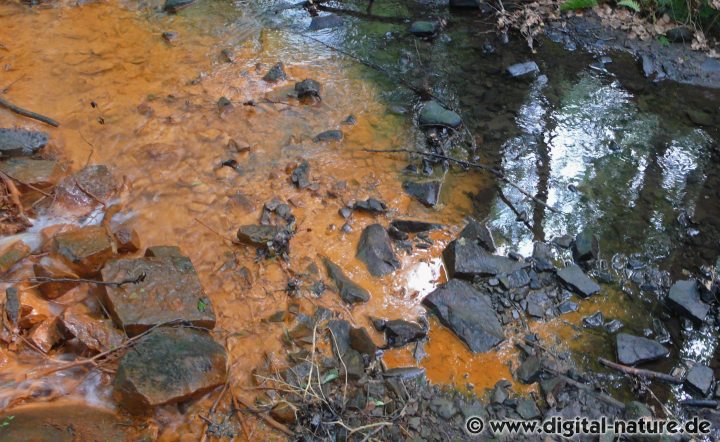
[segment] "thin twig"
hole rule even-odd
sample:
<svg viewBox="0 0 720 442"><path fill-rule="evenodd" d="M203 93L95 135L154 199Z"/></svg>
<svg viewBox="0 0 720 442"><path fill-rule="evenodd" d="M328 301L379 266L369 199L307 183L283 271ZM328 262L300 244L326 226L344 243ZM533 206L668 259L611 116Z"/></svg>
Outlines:
<svg viewBox="0 0 720 442"><path fill-rule="evenodd" d="M127 284L137 284L144 281L146 277L146 273L141 273L139 276L118 281L103 281L81 278L64 278L42 277L33 277L18 279L0 279L0 283L24 283L22 282L39 283L69 282L88 283L104 286L112 286L121 287Z"/></svg>
<svg viewBox="0 0 720 442"><path fill-rule="evenodd" d="M0 97L0 106L4 107L15 113L29 118L34 119L55 127L59 127L59 123L56 121L48 117L42 115L19 107Z"/></svg>
<svg viewBox="0 0 720 442"><path fill-rule="evenodd" d="M646 378L662 380L674 384L679 384L683 382L680 378L668 374L650 370L636 368L616 363L601 357L597 359L600 364L626 374L636 376L642 378Z"/></svg>

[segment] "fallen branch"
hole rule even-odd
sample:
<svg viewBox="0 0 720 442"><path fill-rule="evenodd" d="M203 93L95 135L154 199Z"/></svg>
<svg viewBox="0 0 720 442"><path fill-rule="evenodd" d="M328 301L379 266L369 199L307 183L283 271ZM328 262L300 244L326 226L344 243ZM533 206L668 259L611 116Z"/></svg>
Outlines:
<svg viewBox="0 0 720 442"><path fill-rule="evenodd" d="M668 374L650 370L636 368L616 363L601 357L597 359L600 364L626 374L644 378L656 379L675 384L679 384L683 382L680 378Z"/></svg>
<svg viewBox="0 0 720 442"><path fill-rule="evenodd" d="M685 407L706 408L717 408L720 403L716 400L695 400L692 399L688 400L684 400L679 402L680 405Z"/></svg>
<svg viewBox="0 0 720 442"><path fill-rule="evenodd" d="M471 168L474 168L490 172L499 179L517 190L522 194L537 203L543 206L552 212L559 213L558 210L544 202L527 192L519 186L511 181L500 171L490 166L479 163L471 162L439 154L431 153L410 149L361 149L362 151L376 153L404 153L415 154L428 157L445 160Z"/></svg>
<svg viewBox="0 0 720 442"><path fill-rule="evenodd" d="M287 427L281 423L277 421L267 414L261 411L254 408L253 405L243 398L238 396L234 394L232 387L230 387L231 396L235 407L240 411L240 404L249 411L259 417L268 424L268 425L290 437L294 436L294 432Z"/></svg>
<svg viewBox="0 0 720 442"><path fill-rule="evenodd" d="M24 283L22 282L38 283L70 282L89 283L104 286L112 286L121 287L127 284L137 284L144 281L146 277L146 273L142 273L138 276L133 278L129 278L119 281L103 281L81 278L64 278L42 277L32 277L20 279L0 279L0 283Z"/></svg>
<svg viewBox="0 0 720 442"><path fill-rule="evenodd" d="M51 118L42 115L19 107L0 97L0 106L4 107L15 113L29 118L34 119L55 127L59 127L59 123Z"/></svg>

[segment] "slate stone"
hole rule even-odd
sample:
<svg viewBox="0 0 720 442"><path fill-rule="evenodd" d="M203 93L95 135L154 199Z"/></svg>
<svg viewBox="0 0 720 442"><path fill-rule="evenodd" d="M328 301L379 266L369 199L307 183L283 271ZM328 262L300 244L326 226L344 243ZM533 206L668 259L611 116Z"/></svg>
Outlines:
<svg viewBox="0 0 720 442"><path fill-rule="evenodd" d="M530 384L536 382L542 372L542 365L540 360L537 356L533 355L527 358L519 367L515 374L518 380L525 384Z"/></svg>
<svg viewBox="0 0 720 442"><path fill-rule="evenodd" d="M338 130L328 130L318 134L313 138L313 142L317 143L326 142L337 142L342 141L344 137L342 131Z"/></svg>
<svg viewBox="0 0 720 442"><path fill-rule="evenodd" d="M287 78L284 68L283 62L277 62L263 77L264 81L272 83L284 80Z"/></svg>
<svg viewBox="0 0 720 442"><path fill-rule="evenodd" d="M122 357L113 383L114 394L122 408L134 414L149 414L154 406L184 401L203 394L226 382L226 355L224 347L216 342L207 332L188 328L169 328L161 327L142 338Z"/></svg>
<svg viewBox="0 0 720 442"><path fill-rule="evenodd" d="M112 240L107 231L103 226L89 226L78 229L58 234L53 238L52 247L53 252L62 258L68 266L78 274L86 277L96 275L108 259L112 258L113 254L113 245Z"/></svg>
<svg viewBox="0 0 720 442"><path fill-rule="evenodd" d="M320 84L316 81L312 79L306 79L302 81L295 84L294 89L299 99L320 99L320 94L321 88Z"/></svg>
<svg viewBox="0 0 720 442"><path fill-rule="evenodd" d="M181 250L178 246L170 245L159 245L153 246L147 248L144 257L182 257L184 256Z"/></svg>
<svg viewBox="0 0 720 442"><path fill-rule="evenodd" d="M516 411L520 416L524 420L529 420L538 419L541 415L540 411L537 406L534 400L523 398L518 401L516 407Z"/></svg>
<svg viewBox="0 0 720 442"><path fill-rule="evenodd" d="M310 181L309 174L310 166L307 161L304 161L294 169L291 174L291 182L299 189L304 189L310 186Z"/></svg>
<svg viewBox="0 0 720 442"><path fill-rule="evenodd" d="M323 257L323 263L324 263L329 276L335 284L341 298L344 301L350 304L362 302L366 302L370 299L370 295L368 291L358 285L347 277L344 273L341 268L325 257Z"/></svg>
<svg viewBox="0 0 720 442"><path fill-rule="evenodd" d="M468 223L460 233L458 237L461 238L476 242L487 251L493 253L496 251L496 247L492 233L487 226L471 218Z"/></svg>
<svg viewBox="0 0 720 442"><path fill-rule="evenodd" d="M557 272L557 276L567 285L581 297L586 298L599 292L601 288L600 286L587 276L577 264L571 264L562 269Z"/></svg>
<svg viewBox="0 0 720 442"><path fill-rule="evenodd" d="M456 279L452 279L446 283L440 286L423 299L423 304L436 314L441 322L467 344L472 352L487 352L504 340L504 331L487 295L480 292L466 282Z"/></svg>
<svg viewBox="0 0 720 442"><path fill-rule="evenodd" d="M440 397L436 397L430 401L429 406L431 410L435 412L438 416L447 421L453 417L459 411L455 405L452 401L445 398Z"/></svg>
<svg viewBox="0 0 720 442"><path fill-rule="evenodd" d="M30 156L33 155L46 146L48 142L48 137L47 133L35 131L30 131L22 129L18 129L0 128L0 157Z"/></svg>
<svg viewBox="0 0 720 442"><path fill-rule="evenodd" d="M534 74L539 72L539 68L537 64L533 61L524 62L512 65L507 68L507 72L511 77L516 78L524 76L530 74Z"/></svg>
<svg viewBox="0 0 720 442"><path fill-rule="evenodd" d="M709 305L702 302L696 280L691 279L676 282L670 289L667 299L668 306L697 323L703 322L707 316L710 309Z"/></svg>
<svg viewBox="0 0 720 442"><path fill-rule="evenodd" d="M440 229L443 228L443 225L434 223L430 223L421 221L409 220L394 220L391 222L391 226L401 232L410 233L417 233Z"/></svg>
<svg viewBox="0 0 720 442"><path fill-rule="evenodd" d="M119 281L136 278L144 273L144 280L134 284L127 284L120 286L106 285L103 303L118 327L131 336L137 335L155 325L177 320L185 321L195 326L210 329L215 326L216 319L212 304L203 289L192 263L188 257L148 257L136 259L120 259L109 261L101 272L103 281Z"/></svg>
<svg viewBox="0 0 720 442"><path fill-rule="evenodd" d="M427 127L437 126L455 128L459 127L462 123L461 117L455 112L445 108L436 101L433 100L426 103L419 112L418 122L420 126Z"/></svg>
<svg viewBox="0 0 720 442"><path fill-rule="evenodd" d="M698 364L691 368L686 376L685 383L688 387L698 392L703 396L709 394L714 378L713 370L709 367L704 365Z"/></svg>
<svg viewBox="0 0 720 442"><path fill-rule="evenodd" d="M384 332L386 340L386 346L390 348L396 348L401 347L409 343L414 342L427 336L427 328L413 322L397 319L397 320L384 321L382 328Z"/></svg>
<svg viewBox="0 0 720 442"><path fill-rule="evenodd" d="M438 31L439 27L437 22L427 21L416 21L411 24L410 33L416 36L421 37L430 37L434 35Z"/></svg>
<svg viewBox="0 0 720 442"><path fill-rule="evenodd" d="M378 224L373 224L368 226L363 230L358 244L357 257L366 265L369 272L376 277L380 277L391 273L400 268L400 262L393 251L389 236L385 228Z"/></svg>
<svg viewBox="0 0 720 442"><path fill-rule="evenodd" d="M449 277L454 278L472 279L476 276L495 276L501 274L509 274L524 267L526 264L504 257L490 254L475 242L460 237L459 239L451 241L443 252L443 258Z"/></svg>
<svg viewBox="0 0 720 442"><path fill-rule="evenodd" d="M568 313L577 311L579 309L579 305L576 303L572 301L567 300L560 303L557 307L559 314L566 314Z"/></svg>
<svg viewBox="0 0 720 442"><path fill-rule="evenodd" d="M350 347L362 354L365 354L369 356L371 360L374 360L377 349L377 346L372 339L364 327L356 328L352 327L349 332L350 342Z"/></svg>
<svg viewBox="0 0 720 442"><path fill-rule="evenodd" d="M599 239L589 230L584 230L576 235L575 239L572 246L573 258L577 263L585 262L592 259L597 259L599 252Z"/></svg>
<svg viewBox="0 0 720 442"><path fill-rule="evenodd" d="M345 354L350 347L350 333L351 327L348 321L342 320L330 320L328 323L329 337L332 347L335 351L336 356L341 357Z"/></svg>
<svg viewBox="0 0 720 442"><path fill-rule="evenodd" d="M616 337L616 341L618 361L622 364L631 365L652 361L664 358L669 354L669 350L659 343L653 340L624 333L619 333Z"/></svg>
<svg viewBox="0 0 720 442"><path fill-rule="evenodd" d="M604 322L604 317L602 312L597 312L584 318L583 319L583 326L590 328L599 328L603 326Z"/></svg>
<svg viewBox="0 0 720 442"><path fill-rule="evenodd" d="M312 18L309 28L310 31L316 31L320 30L333 28L340 27L344 25L344 21L340 16L332 14L321 16L316 16Z"/></svg>
<svg viewBox="0 0 720 442"><path fill-rule="evenodd" d="M246 225L240 227L237 232L237 238L241 243L257 247L266 247L275 240L276 236L281 232L282 228L278 226L268 225Z"/></svg>
<svg viewBox="0 0 720 442"><path fill-rule="evenodd" d="M374 198L369 198L364 201L356 201L353 205L353 209L356 210L365 211L371 213L381 214L387 212L387 206L384 202Z"/></svg>
<svg viewBox="0 0 720 442"><path fill-rule="evenodd" d="M7 160L0 162L0 170L11 177L23 183L17 186L22 189L25 184L40 188L50 187L59 181L62 174L62 170L57 161L51 160L40 160L25 158L11 158Z"/></svg>
<svg viewBox="0 0 720 442"><path fill-rule="evenodd" d="M413 197L426 206L431 207L435 206L438 202L442 184L442 180L429 180L425 181L404 181L402 184L403 190L409 195Z"/></svg>

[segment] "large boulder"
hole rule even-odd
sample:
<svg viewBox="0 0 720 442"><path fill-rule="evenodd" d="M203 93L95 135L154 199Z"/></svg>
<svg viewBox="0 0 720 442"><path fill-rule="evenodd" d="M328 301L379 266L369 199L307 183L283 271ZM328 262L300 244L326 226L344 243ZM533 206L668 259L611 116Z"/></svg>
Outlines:
<svg viewBox="0 0 720 442"><path fill-rule="evenodd" d="M104 226L89 226L56 235L53 239L52 248L53 253L60 257L71 269L81 276L92 276L97 274L105 263L113 256L113 241Z"/></svg>
<svg viewBox="0 0 720 442"><path fill-rule="evenodd" d="M670 289L667 300L669 306L681 314L698 323L704 321L710 309L709 305L702 302L696 281L691 279L676 282Z"/></svg>
<svg viewBox="0 0 720 442"><path fill-rule="evenodd" d="M617 354L619 362L626 365L633 365L656 360L664 358L669 354L669 350L656 341L642 337L631 335L624 333L620 333L616 336Z"/></svg>
<svg viewBox="0 0 720 442"><path fill-rule="evenodd" d="M400 267L400 262L393 251L389 236L385 228L378 224L373 224L366 227L362 232L357 251L357 257L365 263L369 272L376 277L380 277L391 273Z"/></svg>
<svg viewBox="0 0 720 442"><path fill-rule="evenodd" d="M212 305L204 291L190 259L186 257L166 256L168 257L148 257L137 259L119 259L110 261L101 272L103 281L115 281L132 280L144 274L144 279L137 283L105 286L104 304L118 327L124 330L130 336L137 335L155 325L180 320L190 323L195 326L211 329L215 326L216 319Z"/></svg>
<svg viewBox="0 0 720 442"><path fill-rule="evenodd" d="M557 276L568 286L580 296L586 298L599 292L601 288L600 286L587 276L580 267L574 264L570 264L557 272Z"/></svg>
<svg viewBox="0 0 720 442"><path fill-rule="evenodd" d="M22 129L16 129L0 128L0 157L31 156L47 145L48 140L48 136L45 132L30 131Z"/></svg>
<svg viewBox="0 0 720 442"><path fill-rule="evenodd" d="M469 240L460 236L458 239L451 241L443 252L443 258L449 277L456 278L471 279L476 276L494 276L500 274L509 274L524 267L526 264L511 259L506 257L491 254L481 247L477 241Z"/></svg>
<svg viewBox="0 0 720 442"><path fill-rule="evenodd" d="M348 278L344 273L341 268L324 256L323 260L330 279L332 279L336 286L340 296L345 302L352 304L362 302L367 302L370 298L369 292Z"/></svg>
<svg viewBox="0 0 720 442"><path fill-rule="evenodd" d="M207 332L184 327L174 328L160 327L138 341L121 359L114 382L114 394L121 407L134 414L148 414L154 406L183 401L202 394L226 382L226 353L224 347L217 343Z"/></svg>
<svg viewBox="0 0 720 442"><path fill-rule="evenodd" d="M456 279L452 279L446 283L440 286L424 298L423 304L436 314L442 323L453 331L460 339L464 341L473 352L487 352L504 340L504 331L487 295L480 292L467 282Z"/></svg>

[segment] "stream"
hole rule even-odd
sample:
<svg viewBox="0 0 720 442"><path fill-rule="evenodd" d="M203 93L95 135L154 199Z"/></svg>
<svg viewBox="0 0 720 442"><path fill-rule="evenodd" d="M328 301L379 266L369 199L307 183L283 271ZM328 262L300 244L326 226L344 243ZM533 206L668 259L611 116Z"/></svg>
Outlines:
<svg viewBox="0 0 720 442"><path fill-rule="evenodd" d="M583 318L598 312L622 322L624 332L645 336L659 317L672 336L672 356L649 366L666 373L690 360L717 368L717 327L713 322L692 328L664 311L660 290L646 290L648 284L668 288L671 282L716 266L720 241L720 124L720 90L647 80L630 54L607 51L605 60L572 45L543 38L533 55L520 37L504 45L496 35L493 20L474 11L456 11L431 1L377 0L370 16L365 16L366 1L331 2L327 7L351 9L357 14L340 14L342 26L310 32L311 16L302 8L280 8L290 2L201 0L175 14L166 14L158 0L59 1L32 6L14 1L0 3L0 85L8 99L60 121L57 129L0 110L0 126L48 131L51 140L42 155L61 160L70 174L88 164L107 164L123 187L112 223L127 223L137 231L143 246L176 245L190 258L217 315L216 331L228 337L229 377L237 386L251 386L253 369L284 354L282 335L289 324L267 320L290 305L311 313L316 305L347 313L345 319L368 329L377 343L383 336L372 329L371 318L416 319L427 314L421 299L448 279L441 253L471 217L486 223L493 233L498 254L532 255L534 244L589 230L599 238L601 258L616 277L597 295L578 302L578 311L529 321L528 329L554 348L568 352L579 369L601 371L597 357L614 358L614 338L604 331L583 329ZM383 359L388 368L420 365L431 383L481 395L503 378L512 382L516 392L530 393L535 387L512 380L520 352L510 338L488 353L475 353L432 316L423 358L417 358L415 346L384 351ZM423 149L427 141L416 115L423 103L407 82L427 90L461 115L468 134L457 134L448 154L497 168L511 184L486 171L435 164L426 175L427 163L404 153L381 154L362 150ZM355 255L363 228L395 218L424 220L446 226L430 233L427 247L398 252L401 268L388 276L373 277ZM298 229L290 244L289 259L256 260L256 249L233 243L238 226L257 223L264 204L276 197L290 204ZM288 279L309 273L325 255L371 295L368 302L345 308L336 294L288 296ZM117 412L107 376L54 373L41 386L69 400ZM163 409L154 416L164 440L180 440L180 434L200 436L198 421L182 411ZM0 350L0 379L18 381L26 371L47 362L32 352L21 354ZM38 238L47 226L100 224L102 215L39 214L23 238ZM443 181L437 205L424 206L402 189L404 180L432 177ZM289 97L296 82L310 77L321 84L322 102L304 106ZM346 221L338 212L347 204L369 198L379 198L390 210L383 216L355 211ZM422 19L441 20L445 26L433 39L420 39L407 32L411 22ZM678 401L691 397L681 386L662 387L654 392L680 415ZM304 160L310 164L311 187L299 190L289 179L289 172ZM607 376L604 387L621 398L632 397L630 380ZM531 60L537 62L539 73L511 79L506 67ZM272 84L262 78L275 63L283 62L288 79ZM316 142L313 138L326 130L342 130L342 141ZM16 404L16 392L9 386L0 395L2 409ZM700 125L690 109L714 117L715 125ZM206 394L192 409L209 410L216 397ZM517 186L544 203L540 205L519 192ZM560 261L572 261L569 249L559 256Z"/></svg>

